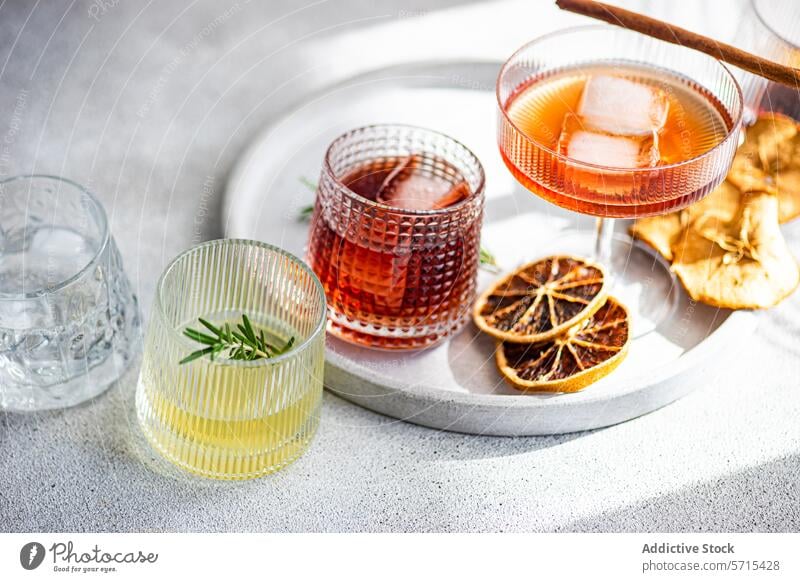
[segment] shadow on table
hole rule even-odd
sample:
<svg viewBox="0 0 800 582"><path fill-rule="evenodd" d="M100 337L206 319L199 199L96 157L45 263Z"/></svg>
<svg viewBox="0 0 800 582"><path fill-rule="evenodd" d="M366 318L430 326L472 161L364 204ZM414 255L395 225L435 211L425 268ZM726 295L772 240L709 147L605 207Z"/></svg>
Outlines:
<svg viewBox="0 0 800 582"><path fill-rule="evenodd" d="M800 529L800 455L795 454L729 474L714 480L701 482L643 502L573 522L559 530L571 532L796 532Z"/></svg>
<svg viewBox="0 0 800 582"><path fill-rule="evenodd" d="M426 456L431 460L467 460L505 457L529 454L546 449L559 446L590 434L595 431L536 437L498 437L470 435L440 431L436 436L417 439L417 454ZM432 429L422 429L427 432Z"/></svg>
<svg viewBox="0 0 800 582"><path fill-rule="evenodd" d="M12 471L19 460L10 453L16 450L27 459L26 471L41 476L55 470L52 480L55 496L64 485L57 477L69 463L77 475L107 475L110 479L128 481L133 489L144 490L154 485L150 475L155 474L170 481L185 485L180 489L195 496L200 490L243 488L257 486L261 479L242 483L204 479L185 472L168 462L146 442L136 418L135 393L139 366L135 364L107 392L81 405L69 409L26 414L0 412L0 444L8 445L0 448L0 471ZM352 439L379 451L386 449L420 462L463 460L521 455L561 445L591 433L587 432L543 437L497 437L469 435L426 428L387 417L356 406L326 391L323 402L322 426L307 455L329 455L333 449L328 445L343 435L327 433L326 418L336 418L338 423L346 423L345 431ZM272 482L292 477L293 466L266 478Z"/></svg>

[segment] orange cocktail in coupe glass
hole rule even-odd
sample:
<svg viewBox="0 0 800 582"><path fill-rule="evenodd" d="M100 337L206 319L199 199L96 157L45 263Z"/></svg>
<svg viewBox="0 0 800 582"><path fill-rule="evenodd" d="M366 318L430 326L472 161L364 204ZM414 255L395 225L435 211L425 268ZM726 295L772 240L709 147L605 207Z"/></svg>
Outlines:
<svg viewBox="0 0 800 582"><path fill-rule="evenodd" d="M592 256L607 267L613 281L613 292L627 304L639 330L652 328L670 312L675 300L674 280L666 265L652 251L623 235L613 233L613 218L632 218L673 212L703 198L725 179L736 150L743 109L741 90L729 70L716 59L684 47L668 44L628 30L602 25L563 30L534 40L517 51L503 66L496 85L499 110L498 142L502 158L517 180L533 193L563 208L598 217L597 230L591 241L577 233L559 240L553 251Z"/></svg>

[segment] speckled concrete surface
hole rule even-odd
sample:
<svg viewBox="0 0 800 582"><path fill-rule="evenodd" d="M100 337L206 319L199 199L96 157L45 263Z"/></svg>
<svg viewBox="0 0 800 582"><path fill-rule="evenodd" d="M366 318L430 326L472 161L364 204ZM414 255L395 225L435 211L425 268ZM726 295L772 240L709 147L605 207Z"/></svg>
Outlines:
<svg viewBox="0 0 800 582"><path fill-rule="evenodd" d="M758 333L739 342L722 361L710 361L692 377L699 390L674 405L625 424L593 432L545 438L506 439L442 433L378 416L326 393L321 428L309 452L282 473L254 482L226 486L190 479L174 472L144 448L130 414L135 369L106 395L76 409L36 415L0 414L0 531L431 531L673 531L678 530L797 531L800 526L800 296L763 315ZM273 99L262 102L265 87L277 88L292 75L292 46L342 29L412 15L431 6L431 2L318 2L305 8L296 2L119 2L35 3L9 0L0 5L0 94L7 106L0 115L0 173L43 172L62 174L92 187L107 206L128 270L147 313L157 276L166 261L194 242L218 236L220 194L230 165L269 113L283 106L280 88ZM800 253L800 226L788 228L794 251Z"/></svg>

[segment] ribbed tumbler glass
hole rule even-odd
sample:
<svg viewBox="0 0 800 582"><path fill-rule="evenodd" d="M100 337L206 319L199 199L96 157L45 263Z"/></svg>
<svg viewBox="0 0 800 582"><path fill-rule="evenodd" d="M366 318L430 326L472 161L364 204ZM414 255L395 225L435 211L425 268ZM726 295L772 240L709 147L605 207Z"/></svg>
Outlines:
<svg viewBox="0 0 800 582"><path fill-rule="evenodd" d="M278 248L253 241L228 239L205 243L183 253L169 265L159 281L145 343L145 350L136 398L138 418L146 437L166 458L187 471L207 477L221 479L248 479L270 473L293 461L304 452L318 425L322 391L326 309L324 292L317 278L300 260ZM258 332L263 331L271 343L282 345L294 338L292 348L278 356L250 361L232 360L221 354L213 360L206 356L184 364L178 362L202 346L182 335L185 328L200 328L198 317L218 325L241 322L242 314L247 315Z"/></svg>

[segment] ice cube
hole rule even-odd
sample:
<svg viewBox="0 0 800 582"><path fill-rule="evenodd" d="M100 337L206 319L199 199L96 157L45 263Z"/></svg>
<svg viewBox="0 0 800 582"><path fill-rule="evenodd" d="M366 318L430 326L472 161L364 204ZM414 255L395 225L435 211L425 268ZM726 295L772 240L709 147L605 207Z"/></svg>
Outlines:
<svg viewBox="0 0 800 582"><path fill-rule="evenodd" d="M390 174L381 186L376 197L377 201L395 207L410 210L429 210L445 208L467 197L470 193L468 185L464 182L460 182L454 185L448 180L439 176L420 173L412 162L401 162Z"/></svg>
<svg viewBox="0 0 800 582"><path fill-rule="evenodd" d="M434 204L434 209L442 209L453 205L469 197L471 193L470 186L464 181L462 181L452 186L448 192L437 200Z"/></svg>
<svg viewBox="0 0 800 582"><path fill-rule="evenodd" d="M669 103L665 92L657 88L623 78L604 75L589 77L584 87L577 112L587 126L608 133L618 135L647 135L661 130L666 122L669 107Z"/></svg>
<svg viewBox="0 0 800 582"><path fill-rule="evenodd" d="M617 135L592 129L584 126L582 119L575 115L569 113L565 118L558 144L559 153L577 161L614 168L639 168L656 166L659 162L658 137L655 132L645 135Z"/></svg>
<svg viewBox="0 0 800 582"><path fill-rule="evenodd" d="M399 175L389 184L383 188L379 196L378 201L394 207L411 210L429 210L434 208L437 201L445 195L449 189L449 184L444 181L439 182L428 177L412 173L405 176Z"/></svg>

